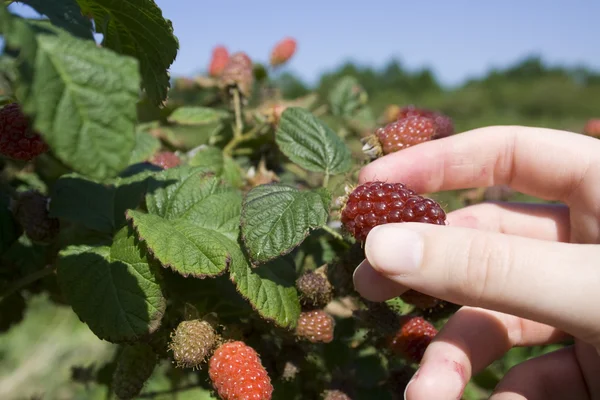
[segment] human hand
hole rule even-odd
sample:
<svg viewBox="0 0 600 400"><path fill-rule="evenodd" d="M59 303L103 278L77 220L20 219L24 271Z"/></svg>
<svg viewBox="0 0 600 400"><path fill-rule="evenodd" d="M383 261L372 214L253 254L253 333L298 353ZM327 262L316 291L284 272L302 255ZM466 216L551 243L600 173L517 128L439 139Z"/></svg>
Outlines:
<svg viewBox="0 0 600 400"><path fill-rule="evenodd" d="M448 213L448 226L410 223L380 225L372 230L365 243L366 260L354 272L355 287L363 297L373 301L382 301L400 295L409 288L464 306L450 319L425 352L420 368L406 390L405 399L412 400L459 399L469 379L515 346L532 346L560 342L572 336L575 345L524 362L512 368L500 382L491 398L495 400L515 399L600 399L600 140L567 132L547 129L509 126L482 128L412 147L376 160L361 171L359 183L376 180L403 183L420 193L506 184L518 191L561 204L479 204Z"/></svg>

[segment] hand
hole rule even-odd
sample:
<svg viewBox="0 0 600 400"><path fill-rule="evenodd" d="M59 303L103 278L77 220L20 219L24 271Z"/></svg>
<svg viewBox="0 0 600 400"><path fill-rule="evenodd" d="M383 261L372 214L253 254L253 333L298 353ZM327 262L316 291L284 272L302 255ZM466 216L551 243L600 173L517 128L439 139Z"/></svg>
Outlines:
<svg viewBox="0 0 600 400"><path fill-rule="evenodd" d="M417 373L407 388L404 398L413 400L459 399L470 378L515 346L532 346L559 342L572 337L575 345L524 362L511 369L498 385L491 398L495 400L515 399L600 399L600 140L563 131L510 126L483 128L415 146L376 160L361 171L360 182L377 180L403 183L420 193L506 184L520 192L563 204L479 204L448 213L448 226L412 223L388 224L373 228L365 243L366 260L355 270L355 287L367 300L382 301L400 295L409 288L464 306L451 318L428 348Z"/></svg>

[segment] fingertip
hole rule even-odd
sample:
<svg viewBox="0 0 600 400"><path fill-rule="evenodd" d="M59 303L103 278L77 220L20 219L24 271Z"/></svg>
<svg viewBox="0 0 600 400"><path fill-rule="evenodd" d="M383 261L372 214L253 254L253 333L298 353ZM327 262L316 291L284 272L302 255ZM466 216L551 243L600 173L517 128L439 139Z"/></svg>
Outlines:
<svg viewBox="0 0 600 400"><path fill-rule="evenodd" d="M362 297L370 301L377 302L381 302L398 296L405 292L408 288L393 281L383 276L375 270L372 267L366 259L354 270L353 279L355 289Z"/></svg>

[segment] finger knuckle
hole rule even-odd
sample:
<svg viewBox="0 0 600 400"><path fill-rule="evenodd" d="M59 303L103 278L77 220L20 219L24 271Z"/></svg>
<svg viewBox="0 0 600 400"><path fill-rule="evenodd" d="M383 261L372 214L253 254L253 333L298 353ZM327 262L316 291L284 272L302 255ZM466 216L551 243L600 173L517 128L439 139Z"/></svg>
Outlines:
<svg viewBox="0 0 600 400"><path fill-rule="evenodd" d="M456 283L455 287L471 306L479 307L489 299L499 295L510 269L512 254L510 247L503 243L503 239L486 235L475 235L469 239L463 255L457 264L456 273L453 278Z"/></svg>

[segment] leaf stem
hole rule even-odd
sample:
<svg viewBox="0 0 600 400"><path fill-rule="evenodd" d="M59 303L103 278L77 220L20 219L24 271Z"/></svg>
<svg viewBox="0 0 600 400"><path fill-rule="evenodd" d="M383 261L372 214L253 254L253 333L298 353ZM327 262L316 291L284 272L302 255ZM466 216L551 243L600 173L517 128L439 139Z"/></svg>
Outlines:
<svg viewBox="0 0 600 400"><path fill-rule="evenodd" d="M327 171L324 176L323 182L322 185L325 188L327 188L329 183L330 174Z"/></svg>
<svg viewBox="0 0 600 400"><path fill-rule="evenodd" d="M225 155L230 155L237 146L243 142L254 139L264 126L264 124L260 124L253 127L251 130L246 133L235 135L229 143L224 147L223 151Z"/></svg>
<svg viewBox="0 0 600 400"><path fill-rule="evenodd" d="M23 277L20 279L12 283L0 296L0 301L4 299L27 286L28 285L36 281L52 274L56 269L56 265L52 265L52 266L41 269Z"/></svg>
<svg viewBox="0 0 600 400"><path fill-rule="evenodd" d="M234 132L234 138L239 138L242 134L243 130L242 113L241 97L238 89L234 87L233 92L233 98L235 118L236 122Z"/></svg>

